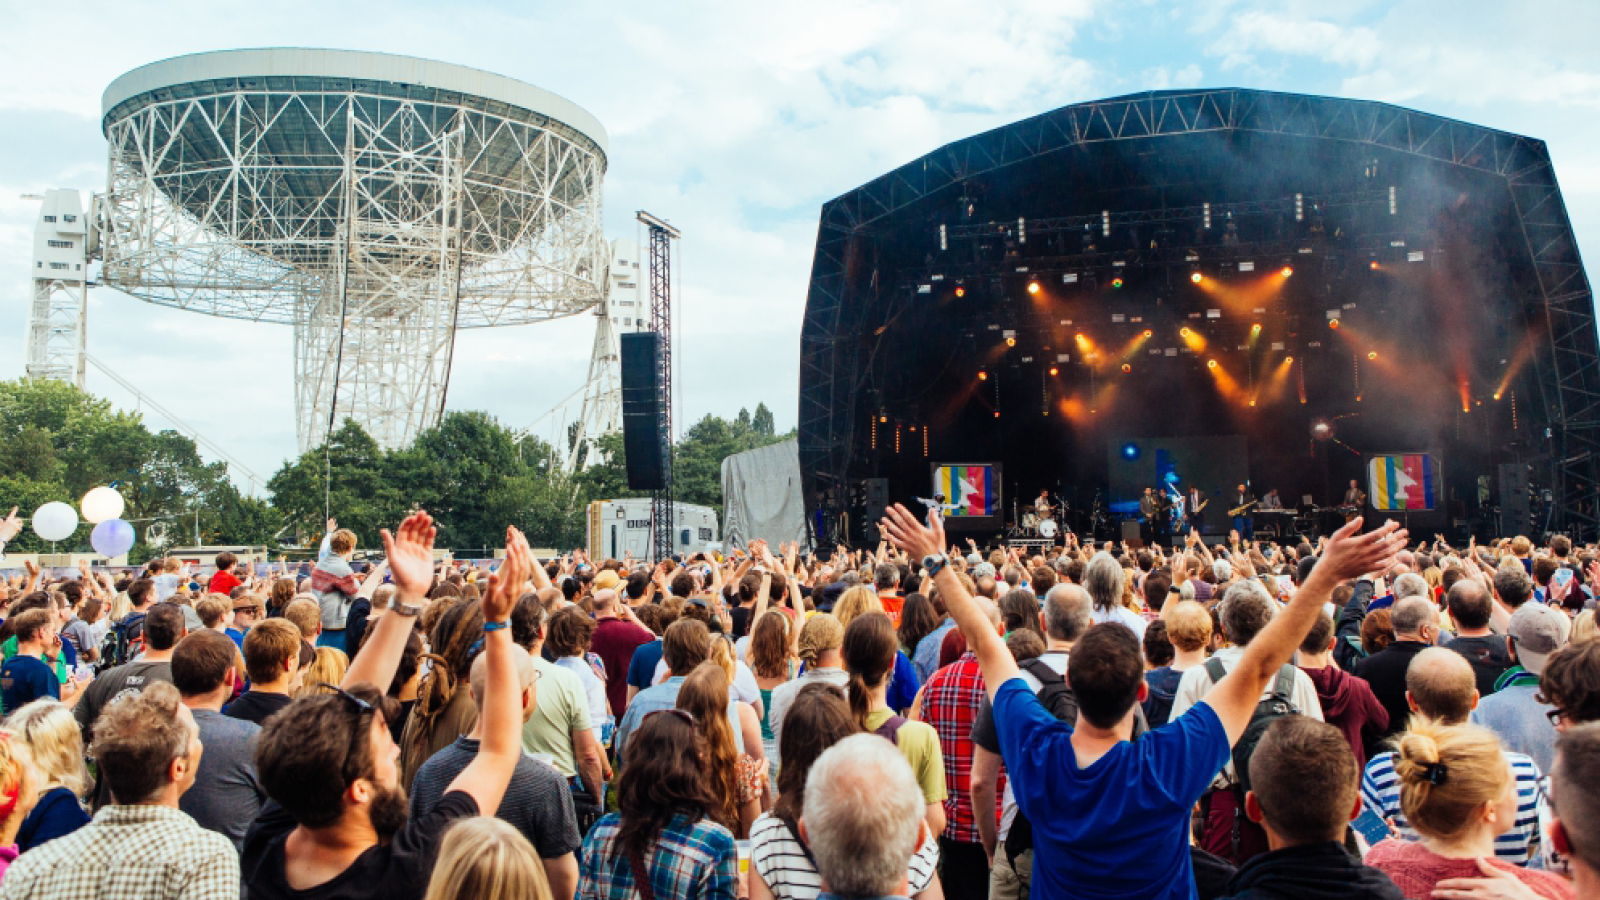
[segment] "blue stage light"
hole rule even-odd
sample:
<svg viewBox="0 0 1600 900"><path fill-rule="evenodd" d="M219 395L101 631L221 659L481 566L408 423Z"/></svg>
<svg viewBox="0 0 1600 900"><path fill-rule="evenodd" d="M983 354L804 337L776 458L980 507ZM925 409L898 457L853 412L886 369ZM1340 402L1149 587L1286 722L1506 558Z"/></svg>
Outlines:
<svg viewBox="0 0 1600 900"><path fill-rule="evenodd" d="M1139 446L1135 443L1129 442L1122 446L1122 454L1125 459L1130 460L1137 460L1141 453Z"/></svg>

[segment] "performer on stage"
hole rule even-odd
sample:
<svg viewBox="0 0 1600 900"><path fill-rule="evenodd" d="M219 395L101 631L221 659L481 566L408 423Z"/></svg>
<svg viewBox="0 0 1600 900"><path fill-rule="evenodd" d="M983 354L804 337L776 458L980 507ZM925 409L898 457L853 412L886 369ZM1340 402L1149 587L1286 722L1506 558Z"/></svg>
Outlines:
<svg viewBox="0 0 1600 900"><path fill-rule="evenodd" d="M1343 505L1360 507L1364 505L1366 501L1366 494L1359 489L1357 480L1352 479L1349 483L1349 488L1346 493L1343 500Z"/></svg>
<svg viewBox="0 0 1600 900"><path fill-rule="evenodd" d="M1039 517L1041 521L1052 517L1052 505L1049 498L1049 493L1047 489L1041 491L1034 504L1036 513Z"/></svg>
<svg viewBox="0 0 1600 900"><path fill-rule="evenodd" d="M1143 541L1147 544L1153 543L1155 520L1157 509L1157 500L1152 487L1146 487L1139 503L1140 517L1140 530Z"/></svg>
<svg viewBox="0 0 1600 900"><path fill-rule="evenodd" d="M1253 518L1251 514L1252 508L1257 505L1257 500L1249 491L1246 484L1239 484L1237 489L1233 513L1233 527L1243 541L1249 541L1253 539Z"/></svg>
<svg viewBox="0 0 1600 900"><path fill-rule="evenodd" d="M1191 487L1187 500L1187 524L1189 529L1204 535L1204 511L1206 504L1203 493L1196 487Z"/></svg>
<svg viewBox="0 0 1600 900"><path fill-rule="evenodd" d="M1258 509L1267 510L1279 510L1283 509L1278 490L1274 488L1268 491L1261 501Z"/></svg>

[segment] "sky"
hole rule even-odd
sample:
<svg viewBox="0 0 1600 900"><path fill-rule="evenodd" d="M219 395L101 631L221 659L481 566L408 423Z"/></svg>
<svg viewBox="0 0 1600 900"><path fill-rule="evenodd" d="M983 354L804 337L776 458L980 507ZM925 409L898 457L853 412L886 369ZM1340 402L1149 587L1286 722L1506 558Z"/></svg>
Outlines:
<svg viewBox="0 0 1600 900"><path fill-rule="evenodd" d="M116 76L146 63L186 53L265 46L320 46L428 57L508 75L562 95L597 116L611 137L604 201L608 237L636 237L635 210L648 209L679 229L679 429L709 413L728 416L765 401L783 430L796 424L800 331L820 205L947 142L1065 105L1154 88L1246 87L1386 101L1547 141L1584 257L1600 261L1600 5L1589 0L1507 3L1476 0L1269 0L1027 0L1013 3L865 0L639 3L461 2L359 4L329 0L239 4L91 0L75 4L7 4L0 36L0 348L0 379L22 375L32 234L39 204L22 196L61 187L105 191L106 144L99 128L101 92ZM160 308L101 287L90 294L88 352L266 479L296 452L291 330ZM459 335L448 407L486 410L509 426L552 437L560 415L549 412L586 380L594 319L578 318ZM91 367L86 386L122 408L141 408L137 398ZM167 420L145 407L148 424L168 428Z"/></svg>

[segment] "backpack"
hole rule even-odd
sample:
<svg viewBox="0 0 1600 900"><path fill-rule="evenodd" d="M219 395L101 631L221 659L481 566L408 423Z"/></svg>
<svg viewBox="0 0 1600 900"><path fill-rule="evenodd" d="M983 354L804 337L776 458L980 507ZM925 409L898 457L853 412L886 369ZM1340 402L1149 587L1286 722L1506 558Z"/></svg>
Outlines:
<svg viewBox="0 0 1600 900"><path fill-rule="evenodd" d="M1269 694L1259 701L1243 733L1232 749L1232 759L1237 777L1237 789L1242 808L1243 795L1249 791L1249 760L1268 727L1280 718L1300 713L1291 700L1295 684L1295 667L1285 664L1278 672ZM1227 673L1221 661L1212 656L1204 665L1214 687Z"/></svg>
<svg viewBox="0 0 1600 900"><path fill-rule="evenodd" d="M97 674L131 661L132 648L141 634L145 613L130 613L108 630L102 644L100 658L96 664Z"/></svg>
<svg viewBox="0 0 1600 900"><path fill-rule="evenodd" d="M1155 673L1147 673L1146 681L1149 691L1148 697L1143 706L1145 716L1152 728L1161 727L1170 720L1170 713L1175 701L1176 692L1181 680L1181 672L1174 672L1168 667L1162 677L1153 680L1147 676Z"/></svg>
<svg viewBox="0 0 1600 900"><path fill-rule="evenodd" d="M1019 663L1019 667L1042 683L1035 695L1048 712L1071 727L1076 725L1079 707L1069 681L1040 659L1036 657ZM1033 849L1031 824L1019 807L1004 843L1008 855L1012 860ZM1136 740L1149 730L1144 714L1139 705L1135 703L1132 739Z"/></svg>

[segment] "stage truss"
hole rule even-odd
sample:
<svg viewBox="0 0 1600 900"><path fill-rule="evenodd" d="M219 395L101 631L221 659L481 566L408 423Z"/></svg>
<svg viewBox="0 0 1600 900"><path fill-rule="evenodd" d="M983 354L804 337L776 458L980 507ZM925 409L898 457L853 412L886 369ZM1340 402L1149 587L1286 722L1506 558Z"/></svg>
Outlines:
<svg viewBox="0 0 1600 900"><path fill-rule="evenodd" d="M1290 136L1366 145L1502 178L1528 255L1514 262L1530 271L1537 288L1521 300L1527 321L1543 323L1543 344L1530 363L1539 394L1533 413L1546 443L1533 463L1545 475L1554 498L1551 527L1595 535L1600 528L1600 347L1591 292L1547 148L1542 141L1380 103L1249 90L1149 92L1070 106L947 145L827 203L822 210L802 333L798 435L809 510L843 498L859 442L856 432L871 357L877 352L865 314L877 303L852 302L852 277L876 268L875 234L894 226L892 218L936 194L955 203L967 181L1043 155L1079 151L1098 144L1227 131ZM872 279L879 300L903 287Z"/></svg>

